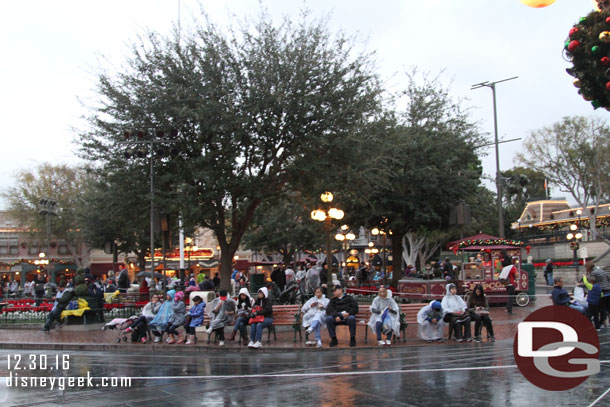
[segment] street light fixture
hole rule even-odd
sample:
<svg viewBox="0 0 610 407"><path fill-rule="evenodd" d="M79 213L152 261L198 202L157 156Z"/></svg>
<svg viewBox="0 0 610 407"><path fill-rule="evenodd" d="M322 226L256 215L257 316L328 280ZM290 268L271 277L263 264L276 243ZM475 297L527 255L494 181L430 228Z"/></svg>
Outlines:
<svg viewBox="0 0 610 407"><path fill-rule="evenodd" d="M311 212L311 218L317 221L324 222L326 234L326 261L328 268L327 275L328 287L332 287L332 264L331 241L331 232L333 228L332 224L333 220L342 220L345 214L343 210L330 206L330 203L333 201L334 197L332 193L327 191L321 194L320 199L326 205L326 209L316 209ZM330 291L326 294L330 295Z"/></svg>

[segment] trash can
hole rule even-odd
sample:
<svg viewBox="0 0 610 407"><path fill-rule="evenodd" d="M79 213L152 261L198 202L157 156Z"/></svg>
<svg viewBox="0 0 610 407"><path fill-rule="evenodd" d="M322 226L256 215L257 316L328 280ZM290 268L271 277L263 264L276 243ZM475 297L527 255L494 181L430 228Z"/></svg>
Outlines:
<svg viewBox="0 0 610 407"><path fill-rule="evenodd" d="M528 274L528 279L529 287L527 293L530 297L530 301L535 301L536 299L536 275L535 271L534 266L535 265L527 263L521 265L521 268L527 272Z"/></svg>

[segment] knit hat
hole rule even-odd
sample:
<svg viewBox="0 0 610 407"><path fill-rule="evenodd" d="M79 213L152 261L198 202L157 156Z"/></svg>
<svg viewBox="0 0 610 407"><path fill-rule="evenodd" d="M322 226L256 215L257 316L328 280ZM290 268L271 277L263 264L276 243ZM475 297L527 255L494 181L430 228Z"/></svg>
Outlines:
<svg viewBox="0 0 610 407"><path fill-rule="evenodd" d="M176 292L174 298L175 301L181 301L184 297L184 292L182 291L178 291L180 292Z"/></svg>

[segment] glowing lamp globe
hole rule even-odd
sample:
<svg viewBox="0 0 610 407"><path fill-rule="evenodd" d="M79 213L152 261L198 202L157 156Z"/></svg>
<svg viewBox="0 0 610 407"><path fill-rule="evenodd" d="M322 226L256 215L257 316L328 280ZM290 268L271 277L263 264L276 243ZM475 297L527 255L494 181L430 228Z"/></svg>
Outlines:
<svg viewBox="0 0 610 407"><path fill-rule="evenodd" d="M333 200L333 194L330 192L324 192L320 197L323 202L328 203L332 202Z"/></svg>
<svg viewBox="0 0 610 407"><path fill-rule="evenodd" d="M523 4L529 7L536 8L543 8L548 6L554 3L557 0L520 0Z"/></svg>
<svg viewBox="0 0 610 407"><path fill-rule="evenodd" d="M336 234L335 239L338 241L343 241L345 240L345 236L342 234Z"/></svg>
<svg viewBox="0 0 610 407"><path fill-rule="evenodd" d="M354 240L356 238L355 234L350 232L351 233L347 233L345 236L347 240Z"/></svg>

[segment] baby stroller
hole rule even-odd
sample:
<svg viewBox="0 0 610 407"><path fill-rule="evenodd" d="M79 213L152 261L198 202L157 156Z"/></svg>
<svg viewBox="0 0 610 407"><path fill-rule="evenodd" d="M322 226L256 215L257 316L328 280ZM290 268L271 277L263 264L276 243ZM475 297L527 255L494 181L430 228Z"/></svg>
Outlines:
<svg viewBox="0 0 610 407"><path fill-rule="evenodd" d="M128 328L137 320L138 316L133 316L127 319L123 318L116 318L112 320L106 324L102 328L102 330L113 329L118 329L118 334L116 340L117 343L123 342L127 342L128 335L133 336L134 331L130 333L124 331Z"/></svg>

